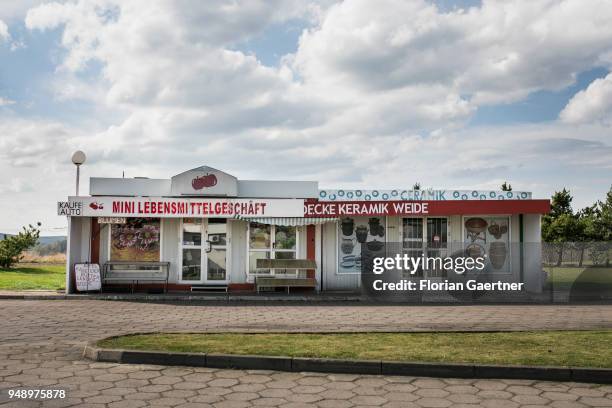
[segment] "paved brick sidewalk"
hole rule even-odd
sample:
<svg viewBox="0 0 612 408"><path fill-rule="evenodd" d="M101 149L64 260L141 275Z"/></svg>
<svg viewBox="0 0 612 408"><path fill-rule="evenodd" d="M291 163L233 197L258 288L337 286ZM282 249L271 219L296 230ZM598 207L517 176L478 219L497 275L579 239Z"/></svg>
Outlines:
<svg viewBox="0 0 612 408"><path fill-rule="evenodd" d="M436 307L314 306L258 306L240 305L216 306L174 305L93 301L34 301L0 300L0 389L20 387L59 387L67 389L69 398L41 403L33 401L16 403L7 400L6 392L0 392L0 403L9 406L50 406L135 407L146 406L217 407L277 406L286 407L343 407L366 406L409 407L483 406L488 407L549 406L554 407L612 406L612 387L585 384L500 380L469 380L282 373L271 372L95 363L81 359L82 347L86 341L112 335L140 331L211 331L233 330L256 331L420 330L573 329L612 328L612 306L440 306Z"/></svg>

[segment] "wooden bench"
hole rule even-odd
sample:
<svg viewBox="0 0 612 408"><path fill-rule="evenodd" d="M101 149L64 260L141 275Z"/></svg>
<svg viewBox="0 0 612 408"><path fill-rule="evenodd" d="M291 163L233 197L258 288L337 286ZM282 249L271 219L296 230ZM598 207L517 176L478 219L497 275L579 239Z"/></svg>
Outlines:
<svg viewBox="0 0 612 408"><path fill-rule="evenodd" d="M317 284L315 278L297 277L299 270L308 270L316 269L317 266L315 260L297 259L257 259L256 264L257 269L274 269L275 271L281 269L286 271L289 270L294 271L296 277L276 276L260 276L256 277L255 282L257 292L259 293L261 288L273 288L282 287L287 289L287 293L290 293L290 287L297 287L316 288Z"/></svg>
<svg viewBox="0 0 612 408"><path fill-rule="evenodd" d="M164 292L167 292L170 262L141 262L119 261L110 261L104 264L103 269L102 283L115 282L127 282L131 283L132 294L139 282L164 282Z"/></svg>

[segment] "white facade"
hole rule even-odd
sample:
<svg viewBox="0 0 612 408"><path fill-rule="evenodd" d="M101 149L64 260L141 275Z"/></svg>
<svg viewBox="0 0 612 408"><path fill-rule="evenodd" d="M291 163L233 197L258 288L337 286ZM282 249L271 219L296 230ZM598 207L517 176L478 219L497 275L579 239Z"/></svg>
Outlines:
<svg viewBox="0 0 612 408"><path fill-rule="evenodd" d="M496 258L490 261L499 279L505 281L524 281L528 290L536 292L541 288L540 224L543 205L536 208L529 192L492 192L455 190L418 192L402 190L318 190L318 182L290 181L242 180L204 165L168 179L129 179L91 178L89 197L71 197L58 212L69 215L67 291L74 291L72 273L75 263L90 262L98 263L103 267L110 262L130 260L132 255L138 261L169 262L169 283L174 290L189 290L194 286L220 284L247 290L257 275L285 273L287 271L259 270L255 267L257 258L292 259L312 259L316 261L316 271L302 271L317 280L316 290L333 291L356 291L361 286L360 253L361 243L395 246L414 255L425 254L450 255L452 251L480 248ZM431 212L407 213L344 215L337 214L321 218L306 218L307 203L362 202L366 203L395 202L394 200L419 200L430 205ZM98 224L97 220L107 216L127 218L126 225ZM435 279L444 277L437 271L423 271L423 275ZM469 226L480 224L477 234ZM474 208L491 210L475 214ZM448 213L443 213L443 208L451 208Z"/></svg>

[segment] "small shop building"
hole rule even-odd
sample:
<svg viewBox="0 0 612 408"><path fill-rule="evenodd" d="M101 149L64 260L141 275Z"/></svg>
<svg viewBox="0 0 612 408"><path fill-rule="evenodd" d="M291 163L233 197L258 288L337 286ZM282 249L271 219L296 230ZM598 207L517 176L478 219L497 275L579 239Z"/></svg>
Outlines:
<svg viewBox="0 0 612 408"><path fill-rule="evenodd" d="M361 284L361 248L392 244L412 256L446 256L459 249L477 255L487 255L492 268L502 280L525 282L526 289L536 292L542 289L541 254L536 248L541 239L541 216L549 211L549 200L536 199L528 192L445 190L413 190L402 188L383 190L320 189L317 181L240 180L228 173L204 165L166 179L132 178L90 178L89 196L70 196L67 201L58 203L58 214L68 216L67 293L76 292L75 265L96 264L100 266L104 290L118 289L185 291L207 290L254 291L258 289L257 282L284 282L300 291L358 291ZM422 270L422 277L444 278L444 270Z"/></svg>

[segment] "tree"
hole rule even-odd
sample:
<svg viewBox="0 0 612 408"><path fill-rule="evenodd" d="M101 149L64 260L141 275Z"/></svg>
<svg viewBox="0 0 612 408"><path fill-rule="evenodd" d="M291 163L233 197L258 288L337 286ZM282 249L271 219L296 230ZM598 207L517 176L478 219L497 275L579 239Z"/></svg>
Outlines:
<svg viewBox="0 0 612 408"><path fill-rule="evenodd" d="M574 242L580 240L584 233L585 227L584 223L580 221L580 218L572 214L562 214L558 217L552 219L546 231L543 231L543 237L546 242L562 243L565 242Z"/></svg>
<svg viewBox="0 0 612 408"><path fill-rule="evenodd" d="M565 189L559 192L555 192L552 197L551 204L551 209L550 216L555 218L563 214L572 214L573 212L571 205L573 198L570 193L570 191Z"/></svg>
<svg viewBox="0 0 612 408"><path fill-rule="evenodd" d="M599 217L597 222L601 235L601 241L612 241L612 185L607 193L605 202L598 202L599 212Z"/></svg>
<svg viewBox="0 0 612 408"><path fill-rule="evenodd" d="M553 227L553 222L558 219L562 215L573 215L571 205L572 197L569 191L564 188L563 190L554 193L551 200L551 210L549 214L545 215L542 219L542 238L547 242L560 242L564 241L566 237L557 235L566 230L558 225L558 223Z"/></svg>
<svg viewBox="0 0 612 408"><path fill-rule="evenodd" d="M505 182L501 185L501 190L504 191L512 191L512 186L507 181L503 181Z"/></svg>
<svg viewBox="0 0 612 408"><path fill-rule="evenodd" d="M563 257L564 243L576 240L584 230L584 226L581 222L578 217L574 215L571 205L573 198L568 190L564 189L554 193L551 200L551 212L542 218L542 237L545 242L556 243L558 255L557 265L561 264Z"/></svg>
<svg viewBox="0 0 612 408"><path fill-rule="evenodd" d="M609 242L612 241L612 185L610 189L607 193L605 202L599 201L594 205L582 211L586 226L585 231L585 235L588 240L593 241L590 252L594 264L599 265L604 265L609 266L610 259L609 254Z"/></svg>
<svg viewBox="0 0 612 408"><path fill-rule="evenodd" d="M30 224L28 227L23 227L23 230L16 235L12 236L5 236L3 240L0 241L0 267L5 268L9 268L20 261L23 257L22 253L26 250L33 247L37 244L40 233L39 227L42 224L38 223L36 227Z"/></svg>

